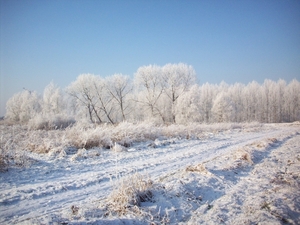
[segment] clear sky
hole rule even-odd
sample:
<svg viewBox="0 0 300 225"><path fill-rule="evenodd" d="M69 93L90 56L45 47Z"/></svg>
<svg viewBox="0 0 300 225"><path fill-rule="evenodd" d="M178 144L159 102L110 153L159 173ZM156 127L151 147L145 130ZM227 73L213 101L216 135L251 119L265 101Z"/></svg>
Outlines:
<svg viewBox="0 0 300 225"><path fill-rule="evenodd" d="M162 66L168 63L177 63L182 62L193 66L196 71L199 83L218 83L224 81L230 84L237 82L248 83L255 80L261 83L267 78L273 80L284 79L288 82L295 78L300 81L300 0L253 0L249 1L239 0L232 1L222 0L217 1L211 0L92 0L47 0L43 1L25 0L0 0L1 4L1 50L0 64L1 68L0 80L1 94L0 116L5 114L5 103L13 94L20 91L24 88L42 93L44 87L52 81L63 88L70 84L79 74L88 73L105 76L121 73L133 76L139 66L154 64Z"/></svg>

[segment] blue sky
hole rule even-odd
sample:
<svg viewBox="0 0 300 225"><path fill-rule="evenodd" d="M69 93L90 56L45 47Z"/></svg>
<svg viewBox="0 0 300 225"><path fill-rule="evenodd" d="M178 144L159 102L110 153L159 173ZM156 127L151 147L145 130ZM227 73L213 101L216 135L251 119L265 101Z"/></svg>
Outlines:
<svg viewBox="0 0 300 225"><path fill-rule="evenodd" d="M255 80L261 83L266 79L278 80L280 77L288 82L295 78L300 80L300 0L284 0L220 1L150 0L120 0L116 1L112 0L48 0L43 1L25 0L0 0L1 4L1 40L0 76L1 94L0 116L5 114L5 102L15 93L20 91L24 88L42 93L44 87L52 81L63 88L70 84L79 74L90 73L105 76L121 73L133 76L139 66L154 64L162 66L168 63L177 63L182 62L192 65L196 71L199 83L218 83L224 81L230 84L237 82L248 83Z"/></svg>

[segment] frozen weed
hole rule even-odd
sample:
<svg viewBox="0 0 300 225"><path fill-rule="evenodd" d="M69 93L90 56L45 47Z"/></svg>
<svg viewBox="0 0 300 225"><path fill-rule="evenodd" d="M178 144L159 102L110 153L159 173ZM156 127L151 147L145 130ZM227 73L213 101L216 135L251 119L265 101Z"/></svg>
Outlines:
<svg viewBox="0 0 300 225"><path fill-rule="evenodd" d="M62 150L61 150L58 156L60 158L65 158L67 155L66 151L64 149Z"/></svg>
<svg viewBox="0 0 300 225"><path fill-rule="evenodd" d="M114 146L110 149L114 152L121 152L126 151L126 148L124 146L120 145L119 144L115 142Z"/></svg>
<svg viewBox="0 0 300 225"><path fill-rule="evenodd" d="M279 141L275 138L269 138L268 141L272 143L277 143Z"/></svg>
<svg viewBox="0 0 300 225"><path fill-rule="evenodd" d="M241 160L249 162L251 165L253 162L251 156L251 154L243 149L240 149L236 151L235 156L238 160Z"/></svg>
<svg viewBox="0 0 300 225"><path fill-rule="evenodd" d="M211 173L205 168L205 166L201 163L195 166L193 166L191 165L186 168L186 172L195 172L200 173L207 174Z"/></svg>
<svg viewBox="0 0 300 225"><path fill-rule="evenodd" d="M71 206L71 211L73 215L77 215L79 210L79 207L74 205Z"/></svg>
<svg viewBox="0 0 300 225"><path fill-rule="evenodd" d="M72 161L74 161L82 159L86 159L87 157L87 151L84 147L83 149L79 149L76 154L74 154L71 158Z"/></svg>
<svg viewBox="0 0 300 225"><path fill-rule="evenodd" d="M0 172L2 172L7 171L8 165L8 160L6 156L1 152L0 155Z"/></svg>
<svg viewBox="0 0 300 225"><path fill-rule="evenodd" d="M268 148L274 146L274 144L278 143L278 140L275 138L269 138L264 141L256 142L252 143L253 146L263 150Z"/></svg>
<svg viewBox="0 0 300 225"><path fill-rule="evenodd" d="M108 210L112 213L116 213L120 215L124 215L129 211L134 211L138 212L140 207L141 203L151 200L153 194L151 190L153 187L153 182L147 177L145 177L137 173L130 176L121 179L114 185L114 189L110 195L109 195L107 200L108 204Z"/></svg>

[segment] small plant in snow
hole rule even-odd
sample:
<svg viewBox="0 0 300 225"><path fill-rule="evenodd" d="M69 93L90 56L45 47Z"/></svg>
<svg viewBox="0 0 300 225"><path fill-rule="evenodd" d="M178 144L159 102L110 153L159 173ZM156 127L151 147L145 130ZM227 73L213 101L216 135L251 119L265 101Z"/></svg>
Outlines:
<svg viewBox="0 0 300 225"><path fill-rule="evenodd" d="M7 171L8 163L8 162L7 158L4 154L0 153L0 172L2 172Z"/></svg>
<svg viewBox="0 0 300 225"><path fill-rule="evenodd" d="M111 148L112 151L117 152L121 152L126 151L126 148L123 146L115 142L114 146Z"/></svg>
<svg viewBox="0 0 300 225"><path fill-rule="evenodd" d="M153 187L153 182L149 178L145 177L137 173L130 176L120 179L115 185L114 189L107 199L108 203L108 208L110 212L114 212L120 214L118 215L123 215L127 213L131 209L136 209L140 206L142 202L150 201L153 195L151 190Z"/></svg>
<svg viewBox="0 0 300 225"><path fill-rule="evenodd" d="M251 158L251 154L248 152L242 149L241 149L237 151L236 159L237 158L241 160L249 162L251 165L253 162Z"/></svg>
<svg viewBox="0 0 300 225"><path fill-rule="evenodd" d="M66 151L63 149L62 149L59 154L59 158L65 158L67 155Z"/></svg>
<svg viewBox="0 0 300 225"><path fill-rule="evenodd" d="M209 172L205 167L204 165L200 163L201 164L195 165L197 166L193 166L191 165L186 168L186 172L195 172L200 173L209 174Z"/></svg>
<svg viewBox="0 0 300 225"><path fill-rule="evenodd" d="M77 215L79 210L79 207L74 205L73 206L72 204L71 209L73 215Z"/></svg>
<svg viewBox="0 0 300 225"><path fill-rule="evenodd" d="M81 149L79 149L76 154L74 154L71 158L72 161L74 161L87 158L87 152L85 148Z"/></svg>

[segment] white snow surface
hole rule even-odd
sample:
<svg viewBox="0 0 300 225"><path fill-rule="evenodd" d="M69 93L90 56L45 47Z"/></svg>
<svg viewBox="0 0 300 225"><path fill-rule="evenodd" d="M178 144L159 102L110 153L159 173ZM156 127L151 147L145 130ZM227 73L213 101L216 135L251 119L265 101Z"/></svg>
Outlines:
<svg viewBox="0 0 300 225"><path fill-rule="evenodd" d="M175 138L169 139L159 138L152 142L133 143L130 147L115 151L97 148L89 149L80 149L76 151L65 151L59 156L48 154L26 153L34 161L29 167L25 168L14 167L0 173L0 224L300 224L300 124L269 124L249 129L235 129L212 133L205 133L202 138L194 139L185 139ZM108 198L114 186L118 185L119 177L126 177L134 173L138 173L148 177L153 181L152 198L138 205L138 210L128 209L128 213L121 215L107 211ZM115 148L122 148L116 144Z"/></svg>

